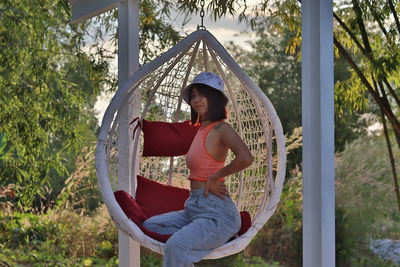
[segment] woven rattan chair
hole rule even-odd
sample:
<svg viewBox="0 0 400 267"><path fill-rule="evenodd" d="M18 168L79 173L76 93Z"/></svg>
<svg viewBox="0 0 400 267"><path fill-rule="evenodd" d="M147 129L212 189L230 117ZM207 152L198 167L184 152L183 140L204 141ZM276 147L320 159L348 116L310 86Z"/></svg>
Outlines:
<svg viewBox="0 0 400 267"><path fill-rule="evenodd" d="M118 188L119 153L122 146L117 142L129 144L129 140L118 140L118 126L121 122L119 110L135 96L140 104L140 118L169 122L188 120L190 116L190 108L180 97L181 90L201 71L209 71L217 73L224 80L226 93L229 98L229 116L227 120L239 134L251 151L255 158L254 163L247 169L225 179L231 195L239 210L247 210L252 216L252 225L247 232L211 252L206 258L211 259L227 256L242 251L276 210L284 183L286 159L285 141L280 121L269 99L238 65L211 33L205 30L199 30L189 35L168 51L139 69L127 83L116 93L106 111L100 129L96 154L96 168L101 191L108 210L118 228L149 249L163 254L164 244L145 235L140 228L127 217L118 204L113 194ZM184 157L142 157L140 152L143 148L143 138L140 131L135 131L130 153L132 160L130 171L134 186L137 174L159 182L180 187L188 187L188 171L185 165ZM233 154L228 154L227 163L233 158Z"/></svg>

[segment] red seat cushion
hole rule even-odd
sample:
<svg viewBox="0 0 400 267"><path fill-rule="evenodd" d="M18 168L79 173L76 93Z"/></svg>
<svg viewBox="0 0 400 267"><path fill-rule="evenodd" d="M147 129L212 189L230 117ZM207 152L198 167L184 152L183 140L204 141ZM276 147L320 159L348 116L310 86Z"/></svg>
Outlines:
<svg viewBox="0 0 400 267"><path fill-rule="evenodd" d="M147 229L142 226L143 221L155 215L166 213L172 211L182 210L184 207L184 202L189 196L189 190L161 184L157 182L148 179L141 176L137 176L138 183L136 193L136 200L127 193L121 190L114 193L117 201L126 215L148 236L161 242L165 243L171 235L161 235ZM242 222L238 236L243 234L251 227L251 219L250 214L246 211L242 211L240 214Z"/></svg>
<svg viewBox="0 0 400 267"><path fill-rule="evenodd" d="M177 123L172 123L142 120L143 126L144 141L143 156L176 156L185 155L189 149L192 142L200 126L194 126L190 124L190 121L186 121Z"/></svg>
<svg viewBox="0 0 400 267"><path fill-rule="evenodd" d="M152 216L165 213L184 209L184 204L185 200L189 198L189 190L172 186L164 185L141 176L137 176L137 181L138 183L136 193L136 200L143 210L147 217L152 217Z"/></svg>
<svg viewBox="0 0 400 267"><path fill-rule="evenodd" d="M162 235L151 231L143 227L142 224L148 218L145 214L140 206L133 197L123 190L120 190L113 193L117 201L128 218L132 220L146 235L152 238L161 242L165 243L171 235Z"/></svg>
<svg viewBox="0 0 400 267"><path fill-rule="evenodd" d="M240 236L248 231L247 230L251 227L252 223L251 222L251 218L250 214L246 211L242 211L240 212L241 220L241 227L238 233L239 237Z"/></svg>
<svg viewBox="0 0 400 267"><path fill-rule="evenodd" d="M131 195L126 192L122 190L120 190L113 193L117 201L128 218L130 218L135 224L140 225L148 218L140 206Z"/></svg>

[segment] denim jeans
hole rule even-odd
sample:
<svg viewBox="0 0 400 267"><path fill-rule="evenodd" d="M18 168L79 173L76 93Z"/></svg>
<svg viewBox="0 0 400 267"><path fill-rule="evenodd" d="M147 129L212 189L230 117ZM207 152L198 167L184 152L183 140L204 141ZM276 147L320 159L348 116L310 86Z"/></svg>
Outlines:
<svg viewBox="0 0 400 267"><path fill-rule="evenodd" d="M185 267L194 266L193 263L199 261L208 254L215 248L224 244L239 231L241 223L240 216L231 198L227 197L222 199L210 193L207 198L204 195L204 189L191 190L190 196L186 201L183 210L168 213L154 216L143 222L143 227L160 234L173 234L166 243L163 264L164 267Z"/></svg>

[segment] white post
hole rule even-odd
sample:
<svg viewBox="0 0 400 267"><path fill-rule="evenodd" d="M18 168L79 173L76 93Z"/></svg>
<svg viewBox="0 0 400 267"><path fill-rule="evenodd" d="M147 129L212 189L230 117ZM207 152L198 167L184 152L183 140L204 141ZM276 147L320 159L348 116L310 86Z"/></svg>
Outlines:
<svg viewBox="0 0 400 267"><path fill-rule="evenodd" d="M302 19L302 106L303 140L303 266L310 267L335 267L335 203L334 180L334 121L333 70L333 11L332 0L302 0Z"/></svg>
<svg viewBox="0 0 400 267"><path fill-rule="evenodd" d="M72 17L70 23L78 23L117 7L119 8L118 29L118 67L119 89L134 73L138 69L139 63L139 0L71 0ZM134 116L137 116L139 112L139 92L137 91L125 105L120 109L121 119L118 128L118 148L119 154L118 187L132 194L132 179L136 175L135 170L131 171L131 156L138 156L129 154L133 145L130 138L129 127L129 119ZM119 230L118 248L119 246L119 266L124 267L140 267L140 245Z"/></svg>
<svg viewBox="0 0 400 267"><path fill-rule="evenodd" d="M119 88L132 76L139 66L139 0L124 0L119 2L118 13L118 82ZM120 140L118 149L119 153L119 172L118 187L132 194L131 189L131 184L135 174L131 169L131 158L137 156L129 154L132 149L131 134L129 130L129 119L139 114L138 95L138 91L121 108L121 117L118 127L118 131L119 135L118 140ZM118 233L118 245L119 267L140 267L140 245L124 233L120 231Z"/></svg>

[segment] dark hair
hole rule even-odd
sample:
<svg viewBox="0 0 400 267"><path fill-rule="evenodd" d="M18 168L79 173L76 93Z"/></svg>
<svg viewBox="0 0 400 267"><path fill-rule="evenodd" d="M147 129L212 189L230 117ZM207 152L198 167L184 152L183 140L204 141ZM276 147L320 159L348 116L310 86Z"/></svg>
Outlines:
<svg viewBox="0 0 400 267"><path fill-rule="evenodd" d="M222 120L227 118L227 113L226 106L228 102L228 98L219 91L207 85L201 84L193 84L189 91L189 103L191 100L191 94L193 86L195 86L199 94L207 98L208 102L208 114L206 120L210 120L212 122ZM200 122L200 119L198 115L195 110L191 106L191 122L193 126Z"/></svg>

